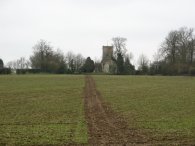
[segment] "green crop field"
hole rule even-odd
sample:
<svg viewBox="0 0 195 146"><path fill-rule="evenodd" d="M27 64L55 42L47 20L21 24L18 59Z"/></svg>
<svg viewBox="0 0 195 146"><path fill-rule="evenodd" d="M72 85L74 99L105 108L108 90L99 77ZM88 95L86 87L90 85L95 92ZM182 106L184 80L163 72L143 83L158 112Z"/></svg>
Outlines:
<svg viewBox="0 0 195 146"><path fill-rule="evenodd" d="M106 102L110 103L112 108L116 111L125 116L131 128L146 129L153 132L152 133L153 138L160 139L169 136L176 139L186 139L195 143L195 77L172 77L150 76L93 76L95 79L97 88L102 94L103 98Z"/></svg>
<svg viewBox="0 0 195 146"><path fill-rule="evenodd" d="M43 145L54 144L52 145L71 143L87 143L87 139L88 140L86 123L84 117L84 110L82 96L83 96L84 78L83 76L76 76L54 75L25 75L23 76L0 76L0 144L21 145Z"/></svg>
<svg viewBox="0 0 195 146"><path fill-rule="evenodd" d="M11 75L9 76L0 76L0 145L8 144L9 145L47 145L82 144L87 145L89 137L87 124L85 117L83 100L84 94L85 79L83 75ZM128 123L130 129L139 129L148 132L152 138L158 141L183 139L190 142L195 143L195 77L173 77L151 76L122 76L100 75L91 76L95 79L97 88L100 92L104 101L117 113L123 116Z"/></svg>

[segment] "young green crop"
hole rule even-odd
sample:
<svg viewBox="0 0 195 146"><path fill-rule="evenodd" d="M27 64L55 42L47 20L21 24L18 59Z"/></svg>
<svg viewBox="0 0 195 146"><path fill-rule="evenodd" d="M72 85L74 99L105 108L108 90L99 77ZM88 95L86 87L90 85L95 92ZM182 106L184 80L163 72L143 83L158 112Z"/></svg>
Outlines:
<svg viewBox="0 0 195 146"><path fill-rule="evenodd" d="M0 144L27 145L45 145L52 144L56 145L58 144L79 143L77 144L87 143L88 138L87 133L87 129L84 117L84 110L82 98L83 94L84 80L83 76L50 75L25 75L23 76L0 76Z"/></svg>
<svg viewBox="0 0 195 146"><path fill-rule="evenodd" d="M98 90L102 93L104 100L111 104L112 108L121 114L125 116L129 123L130 128L143 129L153 131L153 136L156 137L160 136L161 138L169 135L173 135L178 138L185 138L193 140L195 144L195 77L173 77L151 76L93 76L96 81Z"/></svg>

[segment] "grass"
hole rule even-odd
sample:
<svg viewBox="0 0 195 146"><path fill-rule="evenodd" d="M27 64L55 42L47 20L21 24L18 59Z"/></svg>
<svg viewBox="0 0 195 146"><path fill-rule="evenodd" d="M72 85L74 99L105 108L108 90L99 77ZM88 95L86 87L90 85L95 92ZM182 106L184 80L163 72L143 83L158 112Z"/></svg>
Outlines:
<svg viewBox="0 0 195 146"><path fill-rule="evenodd" d="M120 113L126 117L129 123L130 128L145 129L154 131L153 136L159 137L166 136L171 134L175 137L182 138L186 138L195 141L195 77L173 77L151 76L94 76L98 89L102 94L105 101L110 103L113 109Z"/></svg>
<svg viewBox="0 0 195 146"><path fill-rule="evenodd" d="M83 76L50 75L30 75L18 76L12 75L14 76L0 76L0 144L19 145L45 145L52 144L56 145L72 143L76 143L80 144L87 143L88 138L87 133L87 129L84 117L84 110L82 98L83 94L84 80Z"/></svg>
<svg viewBox="0 0 195 146"><path fill-rule="evenodd" d="M88 139L87 130L84 114L83 99L84 76L77 75L73 76L61 75L22 75L20 76L12 75L10 76L0 76L0 144L17 145L53 145L76 144L87 144ZM153 137L159 139L165 137L171 137L185 139L195 142L195 78L191 77L173 77L151 76L122 76L100 75L93 75L96 81L97 87L102 94L105 101L109 103L113 109L123 115L127 119L130 128L141 129L152 131Z"/></svg>

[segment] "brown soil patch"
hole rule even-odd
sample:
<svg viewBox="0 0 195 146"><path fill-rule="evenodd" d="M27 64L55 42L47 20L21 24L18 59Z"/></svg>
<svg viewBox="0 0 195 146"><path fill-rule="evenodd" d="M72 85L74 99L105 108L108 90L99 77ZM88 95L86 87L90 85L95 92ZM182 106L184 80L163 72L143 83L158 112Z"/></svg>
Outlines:
<svg viewBox="0 0 195 146"><path fill-rule="evenodd" d="M122 117L109 108L109 106L105 104L102 100L100 93L96 90L96 87L95 82L93 78L89 76L86 76L85 80L85 112L88 126L89 130L89 144L92 145L147 145L148 141L148 138L138 130L130 129L129 130L128 125Z"/></svg>

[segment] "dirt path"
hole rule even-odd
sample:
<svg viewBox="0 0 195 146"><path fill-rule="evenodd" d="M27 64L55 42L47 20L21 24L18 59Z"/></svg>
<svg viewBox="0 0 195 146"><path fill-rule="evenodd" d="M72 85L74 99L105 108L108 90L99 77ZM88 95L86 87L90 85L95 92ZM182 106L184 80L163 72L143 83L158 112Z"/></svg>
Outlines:
<svg viewBox="0 0 195 146"><path fill-rule="evenodd" d="M111 108L103 102L100 93L97 91L94 79L90 76L86 76L85 79L85 111L87 122L89 129L89 144L92 145L135 145L133 144L140 145L146 145L147 139L146 137L139 133L139 131L133 130L128 129L128 126L124 119L116 113L111 110Z"/></svg>

